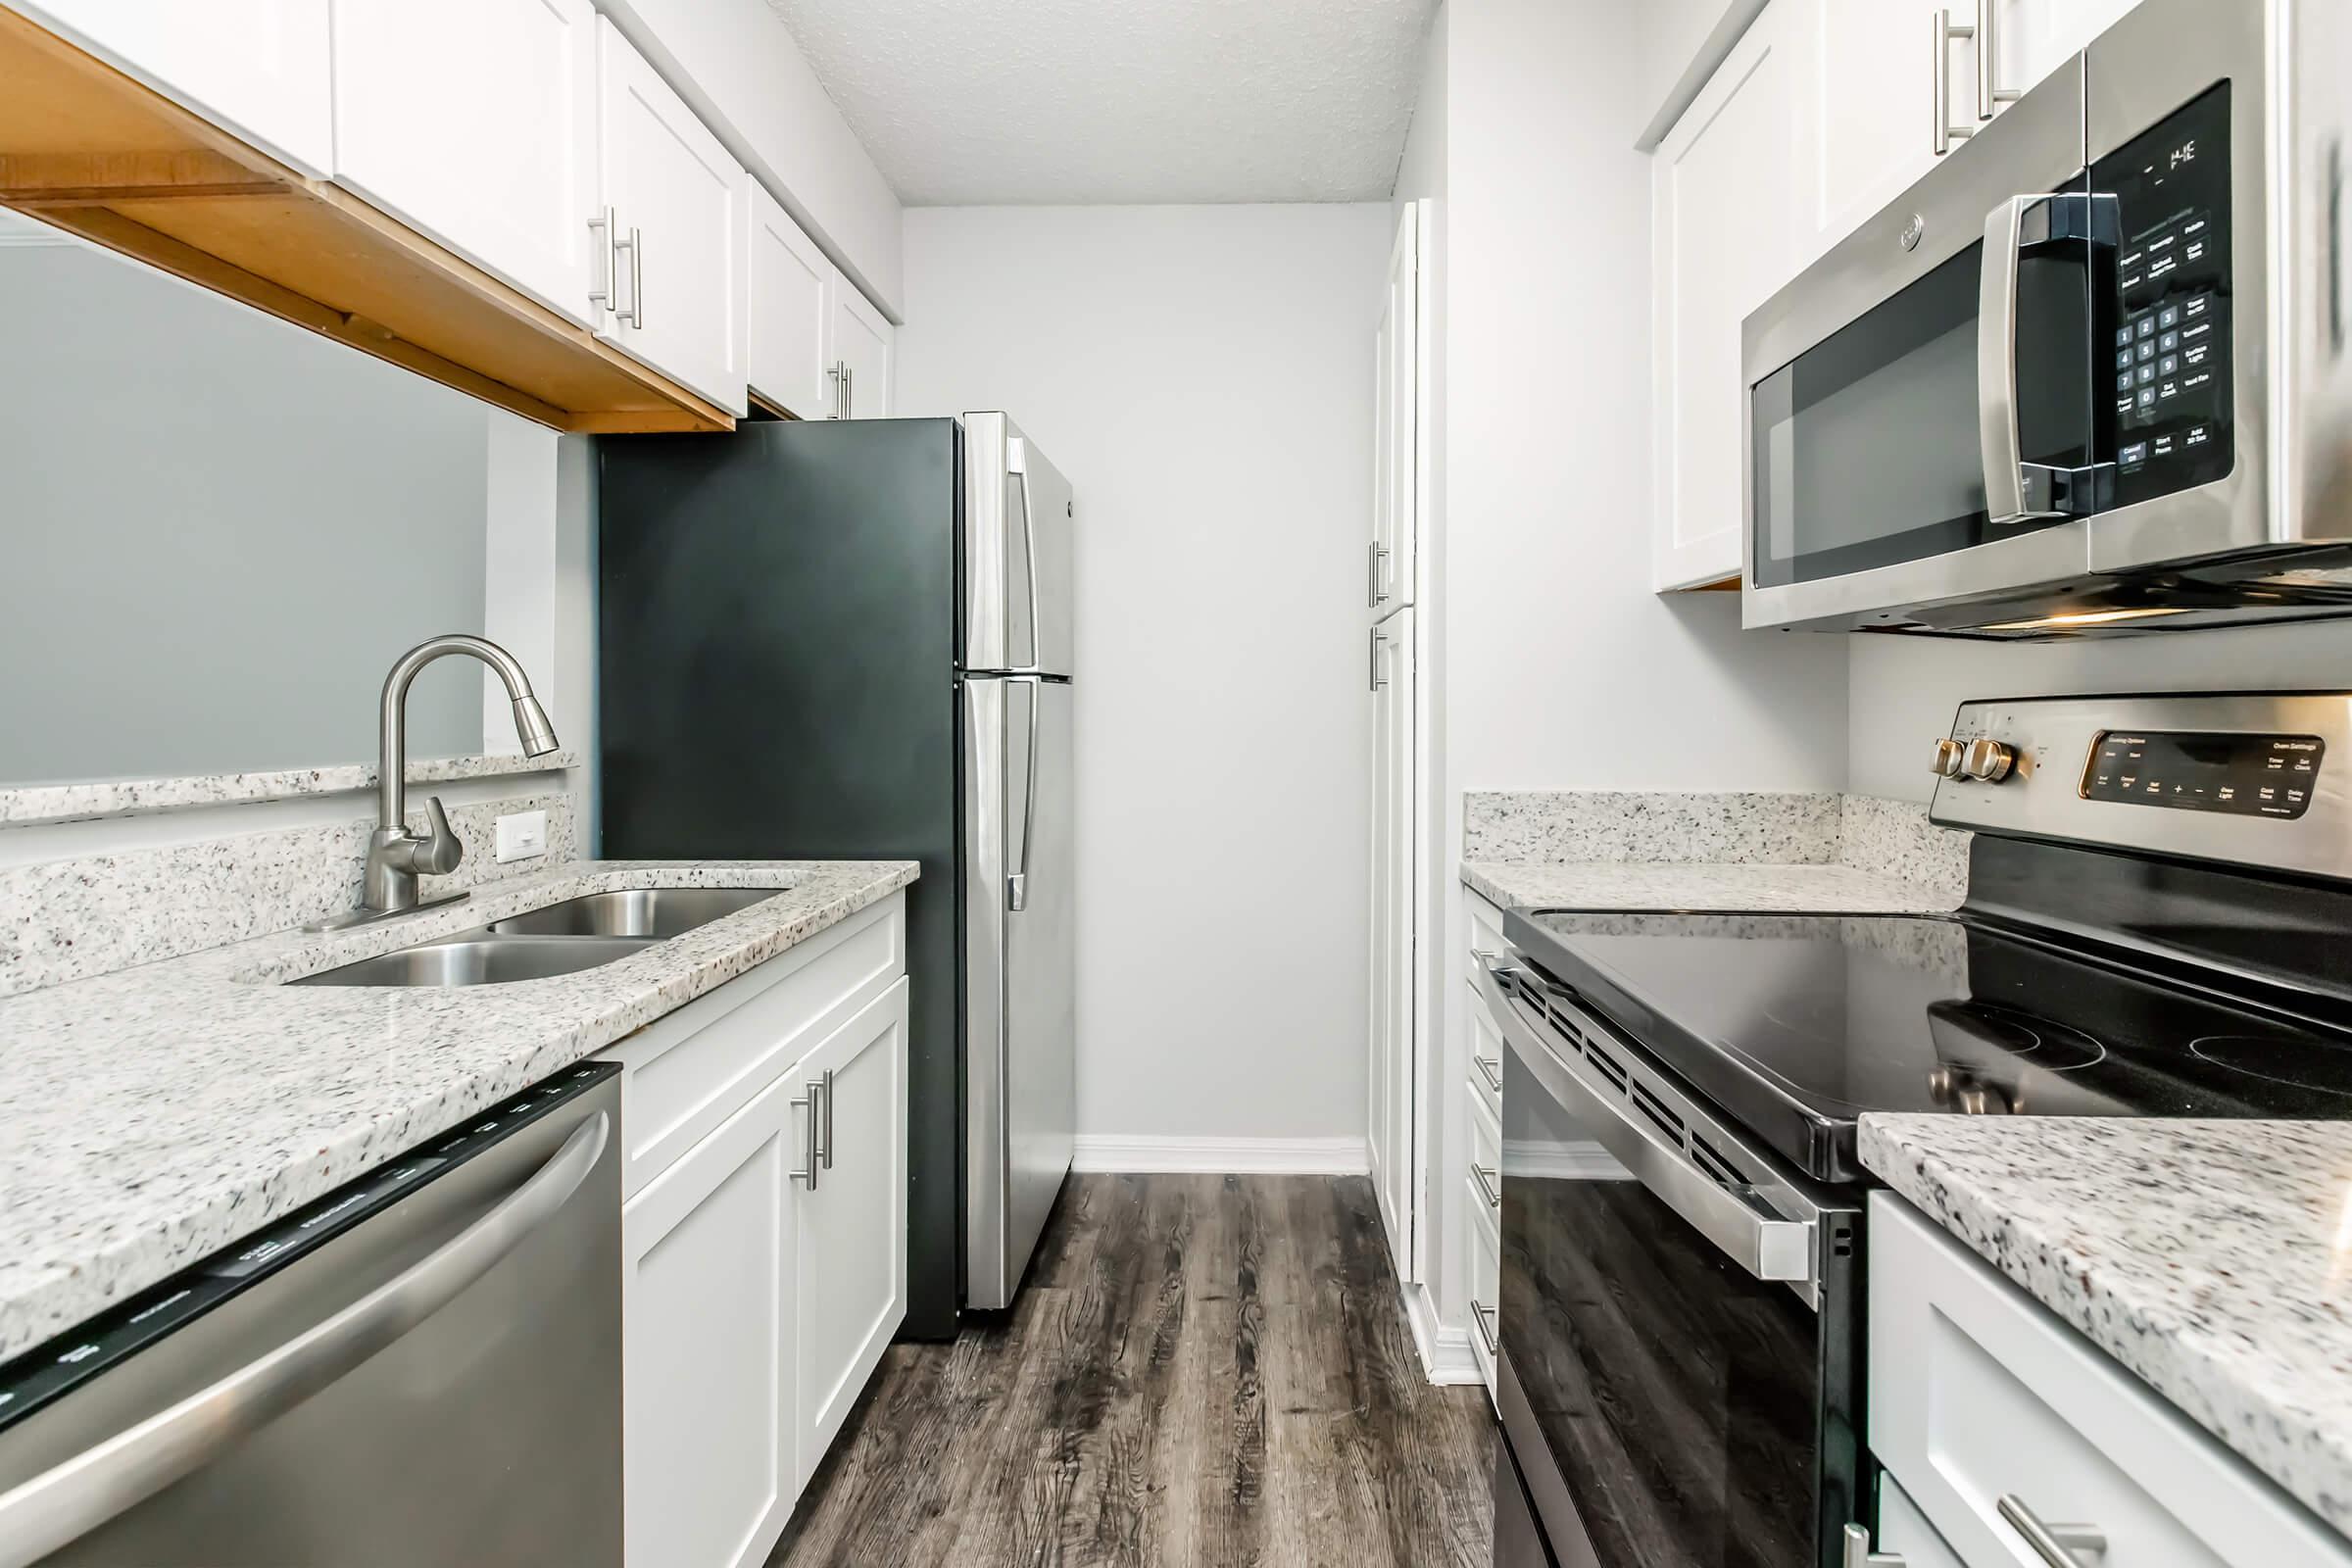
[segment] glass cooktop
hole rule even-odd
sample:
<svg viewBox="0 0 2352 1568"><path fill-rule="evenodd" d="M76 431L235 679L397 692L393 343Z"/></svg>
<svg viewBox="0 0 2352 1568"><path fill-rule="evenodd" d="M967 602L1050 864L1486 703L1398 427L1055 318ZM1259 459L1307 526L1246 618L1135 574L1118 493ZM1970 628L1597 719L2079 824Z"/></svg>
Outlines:
<svg viewBox="0 0 2352 1568"><path fill-rule="evenodd" d="M1656 1059L1815 1178L1842 1182L1863 1176L1854 1153L1854 1120L1861 1112L2321 1119L2352 1117L2352 1035L2012 937L1964 917L1512 912L1505 932L1521 956L1572 991Z"/></svg>

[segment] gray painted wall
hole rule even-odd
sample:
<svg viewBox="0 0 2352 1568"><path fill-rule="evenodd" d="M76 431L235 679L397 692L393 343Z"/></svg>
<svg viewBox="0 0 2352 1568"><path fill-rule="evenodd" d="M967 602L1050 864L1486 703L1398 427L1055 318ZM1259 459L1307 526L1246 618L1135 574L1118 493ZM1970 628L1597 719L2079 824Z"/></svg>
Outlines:
<svg viewBox="0 0 2352 1568"><path fill-rule="evenodd" d="M373 757L375 699L385 670L400 651L436 632L483 628L488 411L474 401L271 318L80 244L0 246L0 785L95 777L162 776L344 762ZM411 755L424 758L482 750L482 679L471 662L443 662L420 676L411 702Z"/></svg>

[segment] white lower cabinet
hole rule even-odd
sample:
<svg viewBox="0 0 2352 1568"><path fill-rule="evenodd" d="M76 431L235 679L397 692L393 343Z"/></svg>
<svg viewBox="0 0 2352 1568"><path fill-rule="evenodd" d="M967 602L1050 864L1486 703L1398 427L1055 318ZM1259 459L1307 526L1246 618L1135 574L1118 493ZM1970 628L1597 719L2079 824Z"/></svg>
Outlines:
<svg viewBox="0 0 2352 1568"><path fill-rule="evenodd" d="M2076 1553L2106 1568L2352 1568L2352 1545L2105 1353L1899 1199L1882 1192L1871 1197L1868 1321L1869 1446L1925 1524L1970 1568L2040 1568L2043 1563L2010 1515L2095 1530L2105 1538L2104 1554Z"/></svg>
<svg viewBox="0 0 2352 1568"><path fill-rule="evenodd" d="M866 1007L798 1067L793 1079L820 1094L821 1157L814 1184L799 1195L796 1336L795 1493L812 1476L905 1315L906 1289L906 1074L908 982L905 980Z"/></svg>
<svg viewBox="0 0 2352 1568"><path fill-rule="evenodd" d="M1499 1321L1499 1300L1502 1038L1478 986L1485 960L1505 952L1501 909L1466 887L1461 891L1470 934L1465 953L1469 1053L1464 1131L1467 1170L1464 1205L1471 1218L1469 1245L1464 1248L1462 1294L1468 1304L1473 1352L1492 1396L1495 1386Z"/></svg>
<svg viewBox="0 0 2352 1568"><path fill-rule="evenodd" d="M904 1317L906 1291L907 979L904 975L904 898L894 898L711 993L607 1054L624 1064L623 1126L634 1160L623 1214L625 1551L630 1568L747 1568L763 1562ZM682 1150L663 1132L708 1125L695 1117L729 1079L713 1054L754 1064L761 1083L748 1098L721 1095L734 1107ZM642 1109L654 1116L642 1138L630 1121ZM877 987L875 969L885 963L899 971Z"/></svg>
<svg viewBox="0 0 2352 1568"><path fill-rule="evenodd" d="M791 1078L775 1083L660 1176L623 1207L625 1554L632 1568L729 1568L762 1562L788 1518L797 1482L794 1326L801 1213L791 1177L808 1159L805 1118L789 1105L801 1086Z"/></svg>

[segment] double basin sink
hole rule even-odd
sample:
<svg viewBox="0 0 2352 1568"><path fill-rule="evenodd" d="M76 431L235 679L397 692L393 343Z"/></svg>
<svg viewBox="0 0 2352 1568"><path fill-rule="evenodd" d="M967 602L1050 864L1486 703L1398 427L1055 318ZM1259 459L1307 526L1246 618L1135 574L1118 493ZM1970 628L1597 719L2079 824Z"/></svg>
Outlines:
<svg viewBox="0 0 2352 1568"><path fill-rule="evenodd" d="M786 891L774 888L674 888L606 892L584 896L289 982L298 985L432 988L501 983L563 976L610 963Z"/></svg>

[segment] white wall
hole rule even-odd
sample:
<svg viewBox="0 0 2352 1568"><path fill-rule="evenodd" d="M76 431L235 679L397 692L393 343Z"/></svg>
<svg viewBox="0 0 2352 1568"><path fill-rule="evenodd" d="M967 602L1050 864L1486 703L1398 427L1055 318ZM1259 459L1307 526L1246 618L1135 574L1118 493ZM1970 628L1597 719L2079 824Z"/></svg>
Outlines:
<svg viewBox="0 0 2352 1568"><path fill-rule="evenodd" d="M899 338L898 413L910 416L1006 408L1074 484L1078 522L1079 1132L1102 1137L1362 1138L1365 1112L1369 716L1361 583L1370 503L1372 328L1390 231L1386 205L919 210L905 215L908 321Z"/></svg>
<svg viewBox="0 0 2352 1568"><path fill-rule="evenodd" d="M1766 8L1767 0L1639 0L1637 9L1634 97L1640 130L1638 145L1646 151L1658 144L1748 26Z"/></svg>
<svg viewBox="0 0 2352 1568"><path fill-rule="evenodd" d="M1996 645L1886 635L1850 637L1849 779L1855 793L1924 801L1932 794L1933 776L1926 765L1934 740L1945 734L1959 703L1967 699L2104 692L2266 690L2307 688L2352 689L2352 622L2318 622L2271 627L2213 629L2092 638L2057 643Z"/></svg>
<svg viewBox="0 0 2352 1568"><path fill-rule="evenodd" d="M1458 858L1461 794L1490 788L1838 790L1845 784L1847 651L1839 638L1740 632L1737 595L1655 595L1649 590L1649 165L1631 135L1649 111L1637 71L1639 11L1616 0L1454 0L1447 18L1446 370L1445 873ZM1448 917L1440 961L1425 974L1446 995L1447 1015L1432 1183L1445 1235L1435 1292L1447 1324L1466 1321L1459 1298L1460 1088L1467 1065L1465 989L1454 977L1469 936L1458 889L1447 875Z"/></svg>
<svg viewBox="0 0 2352 1568"><path fill-rule="evenodd" d="M760 0L599 0L602 10L720 137L722 141L885 314L903 320L904 287L899 200L821 84L781 20Z"/></svg>

